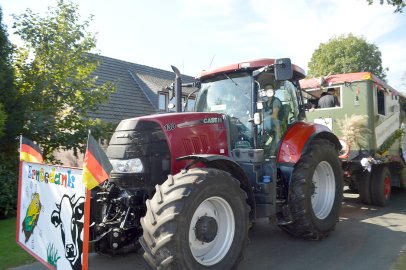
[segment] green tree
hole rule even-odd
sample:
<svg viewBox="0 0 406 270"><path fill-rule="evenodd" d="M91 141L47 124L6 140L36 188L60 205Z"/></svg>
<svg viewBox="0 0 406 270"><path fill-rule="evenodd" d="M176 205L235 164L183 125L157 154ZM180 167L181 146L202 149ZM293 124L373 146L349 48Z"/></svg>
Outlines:
<svg viewBox="0 0 406 270"><path fill-rule="evenodd" d="M21 15L13 15L15 22L13 27L25 45L16 50L14 63L15 67L16 85L23 98L25 120L23 128L23 134L38 143L43 149L44 157L49 161L54 159L52 152L57 149L73 149L75 154L82 150L87 138L87 130L96 128L101 121L89 119L88 113L96 109L99 104L105 102L115 89L114 84L110 83L99 84L96 77L92 75L99 63L90 53L95 49L96 45L95 35L87 31L92 16L82 22L78 12L78 6L70 1L57 0L57 7L49 7L44 18L28 9Z"/></svg>
<svg viewBox="0 0 406 270"><path fill-rule="evenodd" d="M9 41L5 25L2 23L3 19L2 9L0 7L0 219L15 213L17 197L18 158L18 134L20 134L22 126L22 115L19 104L18 94L13 84L13 79L12 57L13 47Z"/></svg>
<svg viewBox="0 0 406 270"><path fill-rule="evenodd" d="M6 122L7 116L4 110L3 106L4 105L0 103L0 138L3 137L4 133L5 123Z"/></svg>
<svg viewBox="0 0 406 270"><path fill-rule="evenodd" d="M397 13L401 13L403 12L403 8L406 6L406 2L403 0L386 0L386 3L395 7L396 8L394 12ZM371 5L373 4L374 0L367 0L368 4ZM385 1L383 0L379 0L379 1L381 5L384 4Z"/></svg>
<svg viewBox="0 0 406 270"><path fill-rule="evenodd" d="M1 87L0 85L1 93L0 95L3 99L3 96L6 91L6 84L9 79L12 78L12 75L10 67L10 62L9 53L7 53L7 49L11 47L8 41L6 32L5 27L2 23L2 11L0 6L0 81ZM2 103L0 103L0 138L3 137L7 116ZM2 102L4 102L2 98Z"/></svg>
<svg viewBox="0 0 406 270"><path fill-rule="evenodd" d="M326 43L321 43L319 47L314 52L308 65L309 70L308 73L309 76L317 77L326 75L330 73L336 74L340 73L363 72L371 72L383 79L385 79L387 70L382 67L381 53L376 45L368 43L365 39L350 34L348 35L342 35L338 37L332 38Z"/></svg>
<svg viewBox="0 0 406 270"><path fill-rule="evenodd" d="M22 126L22 114L20 109L17 90L15 88L13 84L14 79L13 74L12 59L13 45L9 42L5 24L2 23L3 19L2 9L0 7L0 100L3 106L2 108L3 116L3 126L4 136L0 136L0 153L2 153L10 158L16 155L18 140L16 137L20 134Z"/></svg>

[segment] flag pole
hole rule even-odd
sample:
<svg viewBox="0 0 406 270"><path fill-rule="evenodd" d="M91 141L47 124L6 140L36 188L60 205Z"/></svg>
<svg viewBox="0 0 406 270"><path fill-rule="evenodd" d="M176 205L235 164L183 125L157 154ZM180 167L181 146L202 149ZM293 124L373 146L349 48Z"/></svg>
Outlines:
<svg viewBox="0 0 406 270"><path fill-rule="evenodd" d="M90 206L91 191L87 187L85 188L86 192L86 196L84 208L85 213L84 218L84 227L83 248L83 258L82 269L88 269L89 246L89 242L90 214L91 204ZM86 145L85 155L82 167L84 166L86 157L86 152L88 151L89 145L89 141L91 134L90 128L88 131L87 147ZM83 179L83 173L82 175L82 181ZM82 170L84 169L83 167Z"/></svg>
<svg viewBox="0 0 406 270"><path fill-rule="evenodd" d="M92 130L88 129L88 135L86 148L85 155L86 155L87 150L89 146L89 140L91 135L91 131Z"/></svg>
<svg viewBox="0 0 406 270"><path fill-rule="evenodd" d="M21 160L21 154L22 140L22 134L20 134L20 142L19 146L20 158Z"/></svg>

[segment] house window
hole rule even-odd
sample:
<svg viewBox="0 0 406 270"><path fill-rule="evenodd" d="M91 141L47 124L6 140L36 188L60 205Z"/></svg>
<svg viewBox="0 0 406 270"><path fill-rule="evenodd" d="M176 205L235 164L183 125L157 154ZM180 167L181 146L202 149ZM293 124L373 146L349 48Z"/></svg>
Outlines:
<svg viewBox="0 0 406 270"><path fill-rule="evenodd" d="M385 104L385 95L384 91L377 89L376 88L377 98L377 104L378 114L382 115L386 115Z"/></svg>
<svg viewBox="0 0 406 270"><path fill-rule="evenodd" d="M159 107L159 110L166 110L167 108L167 103L168 95L165 93L160 92L159 94L158 92L159 101L159 105L158 103Z"/></svg>

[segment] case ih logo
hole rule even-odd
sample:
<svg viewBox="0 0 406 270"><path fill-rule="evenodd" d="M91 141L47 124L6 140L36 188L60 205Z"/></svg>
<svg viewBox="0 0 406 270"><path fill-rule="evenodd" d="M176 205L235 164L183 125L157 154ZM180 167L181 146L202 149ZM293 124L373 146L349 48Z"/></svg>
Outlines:
<svg viewBox="0 0 406 270"><path fill-rule="evenodd" d="M203 121L204 124L213 124L222 123L223 121L223 119L218 117L213 117L215 118L204 118Z"/></svg>
<svg viewBox="0 0 406 270"><path fill-rule="evenodd" d="M196 120L185 122L181 123L176 126L175 124L171 123L165 125L164 127L166 131L174 130L176 127L181 128L190 127L199 125L204 124L216 124L221 123L223 122L223 118L219 117L210 117L212 118L207 118Z"/></svg>

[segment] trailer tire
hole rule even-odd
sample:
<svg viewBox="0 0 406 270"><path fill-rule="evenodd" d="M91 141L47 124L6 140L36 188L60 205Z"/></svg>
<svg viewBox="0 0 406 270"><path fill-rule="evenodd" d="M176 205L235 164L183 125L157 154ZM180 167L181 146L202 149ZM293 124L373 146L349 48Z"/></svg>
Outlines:
<svg viewBox="0 0 406 270"><path fill-rule="evenodd" d="M372 174L367 171L359 173L357 175L358 186L359 198L361 202L368 205L372 204L371 185L371 175Z"/></svg>
<svg viewBox="0 0 406 270"><path fill-rule="evenodd" d="M293 171L289 189L289 207L292 219L292 223L279 226L286 232L296 237L307 239L318 240L323 238L333 231L338 220L343 194L343 175L341 167L341 163L338 157L338 152L333 143L325 139L315 139L296 164Z"/></svg>
<svg viewBox="0 0 406 270"><path fill-rule="evenodd" d="M146 201L147 209L146 215L141 220L143 232L140 242L145 251L144 258L153 269L231 269L238 264L242 257L242 250L248 241L249 219L249 207L247 203L247 195L240 187L240 182L225 171L209 168L197 168L181 172L174 176L170 175L164 183L156 186L156 192L152 199Z"/></svg>
<svg viewBox="0 0 406 270"><path fill-rule="evenodd" d="M384 165L380 166L378 165L373 167L372 172L371 191L371 195L372 203L377 206L385 206L390 199L391 193L391 175L389 170L387 166Z"/></svg>

